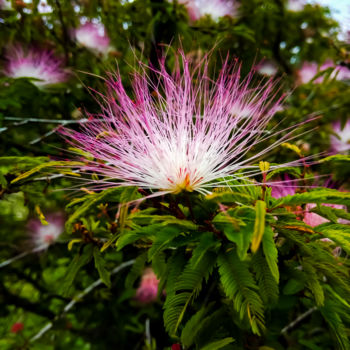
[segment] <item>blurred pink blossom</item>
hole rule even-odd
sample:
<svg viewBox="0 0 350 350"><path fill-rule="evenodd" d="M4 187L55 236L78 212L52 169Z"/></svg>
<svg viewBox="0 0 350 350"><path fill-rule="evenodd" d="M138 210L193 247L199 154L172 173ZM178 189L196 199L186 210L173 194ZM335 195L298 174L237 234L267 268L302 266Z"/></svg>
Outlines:
<svg viewBox="0 0 350 350"><path fill-rule="evenodd" d="M151 268L147 268L144 272L142 276L140 285L136 292L136 294L135 298L140 302L145 304L148 303L155 301L157 298L158 289L159 281Z"/></svg>
<svg viewBox="0 0 350 350"><path fill-rule="evenodd" d="M105 54L109 50L110 39L105 29L104 25L100 23L96 24L97 23L86 22L88 23L83 24L78 28L73 31L73 35L75 39L80 45L98 53Z"/></svg>
<svg viewBox="0 0 350 350"><path fill-rule="evenodd" d="M29 230L30 234L32 238L32 242L35 247L42 247L44 249L55 242L64 230L64 225L65 221L63 213L54 213L52 214L48 214L45 218L49 225L43 225L39 219L33 219L29 221L27 226Z"/></svg>
<svg viewBox="0 0 350 350"><path fill-rule="evenodd" d="M211 16L213 20L217 21L220 18L226 16L237 16L237 11L238 5L236 0L178 0L178 3L182 4L186 6L191 21L195 21L200 19L202 17L207 15Z"/></svg>
<svg viewBox="0 0 350 350"><path fill-rule="evenodd" d="M293 180L287 175L285 175L283 180L279 178L271 183L271 193L272 197L276 198L276 199L284 197L290 195L294 195L298 186L298 183L294 180Z"/></svg>
<svg viewBox="0 0 350 350"><path fill-rule="evenodd" d="M256 67L258 73L259 73L266 76L271 76L275 75L278 71L278 67L274 61L270 60L262 60Z"/></svg>
<svg viewBox="0 0 350 350"><path fill-rule="evenodd" d="M11 1L9 0L0 0L0 10L10 10L14 9L12 7Z"/></svg>
<svg viewBox="0 0 350 350"><path fill-rule="evenodd" d="M305 6L305 1L303 0L288 0L287 3L287 9L290 11L294 12L298 12L303 10Z"/></svg>
<svg viewBox="0 0 350 350"><path fill-rule="evenodd" d="M5 66L3 73L7 76L13 78L29 78L38 79L31 82L41 89L50 85L61 83L67 80L69 74L68 70L63 69L63 61L55 56L52 51L46 50L33 49L24 50L20 45L9 47L6 53L7 64Z"/></svg>
<svg viewBox="0 0 350 350"><path fill-rule="evenodd" d="M334 69L330 76L331 79L334 78L337 80L345 80L350 79L350 70L346 67L334 64L333 60L327 60L320 66L315 62L304 62L302 66L298 72L298 78L300 83L305 84L309 82L319 73L329 68L334 68ZM318 84L323 82L325 76L321 76L314 80L313 79L313 83Z"/></svg>
<svg viewBox="0 0 350 350"><path fill-rule="evenodd" d="M313 227L320 225L324 223L329 222L329 220L315 213L311 212L312 209L316 207L316 204L312 203L310 203L306 205L305 209L304 218L304 222L310 226ZM337 204L323 204L321 205L326 206L337 209L342 209L346 210L347 209L345 205ZM338 219L338 223L348 224L350 222L349 221L342 219Z"/></svg>
<svg viewBox="0 0 350 350"><path fill-rule="evenodd" d="M333 123L333 131L338 135L330 135L330 139L331 149L333 152L338 153L345 152L350 150L350 118L345 124L344 128L341 128L341 124L339 120Z"/></svg>

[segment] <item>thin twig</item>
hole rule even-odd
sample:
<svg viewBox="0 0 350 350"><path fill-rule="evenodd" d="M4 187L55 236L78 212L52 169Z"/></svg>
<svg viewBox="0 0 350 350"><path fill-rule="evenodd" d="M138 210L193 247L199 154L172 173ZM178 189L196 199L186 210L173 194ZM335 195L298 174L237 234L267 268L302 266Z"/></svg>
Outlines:
<svg viewBox="0 0 350 350"><path fill-rule="evenodd" d="M147 341L150 346L152 341L150 326L150 320L148 317L145 322L145 331L146 341Z"/></svg>
<svg viewBox="0 0 350 350"><path fill-rule="evenodd" d="M101 279L98 279L90 285L70 301L64 308L61 314L55 317L53 321L48 323L35 335L30 339L30 342L33 342L37 340L42 337L45 333L53 327L53 322L59 319L60 318L71 309L73 308L73 306L85 296L98 286L103 283ZM136 260L132 259L119 265L111 271L111 275L115 274L127 267L133 265L135 261Z"/></svg>
<svg viewBox="0 0 350 350"><path fill-rule="evenodd" d="M47 248L47 245L45 244L34 248L34 249L20 253L20 254L1 263L0 264L0 268L2 268L10 264L15 261L16 261L30 254L38 252L43 250Z"/></svg>
<svg viewBox="0 0 350 350"><path fill-rule="evenodd" d="M281 334L287 333L290 329L291 329L297 324L303 320L315 311L317 310L317 307L315 305L314 307L308 310L304 313L299 316L293 321L286 326L281 330Z"/></svg>

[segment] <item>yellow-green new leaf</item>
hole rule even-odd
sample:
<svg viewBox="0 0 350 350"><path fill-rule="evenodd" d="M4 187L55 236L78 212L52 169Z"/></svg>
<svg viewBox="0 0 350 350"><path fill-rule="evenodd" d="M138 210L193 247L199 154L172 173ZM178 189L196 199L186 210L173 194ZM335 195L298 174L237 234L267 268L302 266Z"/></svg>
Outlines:
<svg viewBox="0 0 350 350"><path fill-rule="evenodd" d="M266 204L264 201L258 200L255 206L256 216L255 220L253 236L251 245L251 249L254 254L258 249L260 245L265 229Z"/></svg>

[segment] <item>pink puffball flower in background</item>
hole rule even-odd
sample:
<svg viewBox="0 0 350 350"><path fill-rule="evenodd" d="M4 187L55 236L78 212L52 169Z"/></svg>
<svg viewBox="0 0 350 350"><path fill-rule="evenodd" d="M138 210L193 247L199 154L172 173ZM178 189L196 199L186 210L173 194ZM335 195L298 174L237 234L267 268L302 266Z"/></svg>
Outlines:
<svg viewBox="0 0 350 350"><path fill-rule="evenodd" d="M75 39L80 45L85 47L90 50L102 54L106 54L108 51L110 43L110 39L107 34L104 25L100 23L96 24L97 23L86 22L88 23L83 24L78 28L73 31L73 35Z"/></svg>
<svg viewBox="0 0 350 350"><path fill-rule="evenodd" d="M49 14L53 12L53 7L48 4L48 3L44 1L40 1L38 5L37 6L38 12L41 14Z"/></svg>
<svg viewBox="0 0 350 350"><path fill-rule="evenodd" d="M271 183L271 196L277 199L290 195L294 195L298 186L296 181L291 179L288 175L284 175L284 180L278 179Z"/></svg>
<svg viewBox="0 0 350 350"><path fill-rule="evenodd" d="M33 219L29 221L28 226L32 239L33 245L38 248L41 247L45 249L50 245L54 243L63 232L64 230L64 225L65 221L63 213L55 213L53 214L48 214L45 218L49 225L43 225L39 219Z"/></svg>
<svg viewBox="0 0 350 350"><path fill-rule="evenodd" d="M318 72L318 64L315 62L304 62L301 68L297 71L298 79L301 84L305 84L311 81ZM319 78L315 80L314 83L318 83L322 81L319 81L320 78Z"/></svg>
<svg viewBox="0 0 350 350"><path fill-rule="evenodd" d="M334 69L330 76L331 79L335 79L339 81L350 79L350 70L346 67L341 66L339 65L335 65L333 61L327 60L320 66L315 62L304 62L302 66L299 70L297 74L298 74L298 79L301 84L305 84L310 82L317 74L329 68L334 68ZM321 76L314 80L313 79L313 83L316 84L322 83L324 79L324 76Z"/></svg>
<svg viewBox="0 0 350 350"><path fill-rule="evenodd" d="M271 76L275 75L278 71L278 68L275 62L271 60L262 60L257 66L256 68L258 73L267 76Z"/></svg>
<svg viewBox="0 0 350 350"><path fill-rule="evenodd" d="M335 135L331 135L330 138L331 150L336 153L346 152L350 150L350 118L345 124L344 128L341 128L341 124L340 121L334 122L333 125L333 131L337 134Z"/></svg>
<svg viewBox="0 0 350 350"><path fill-rule="evenodd" d="M303 221L307 224L312 227L315 227L324 223L330 222L329 221L329 220L317 214L312 212L311 210L316 207L316 204L312 203L308 203L305 208L304 219ZM327 206L336 209L341 209L346 210L346 206L345 205L337 204L322 204L323 206ZM338 219L338 223L347 224L350 222L347 220L342 219Z"/></svg>
<svg viewBox="0 0 350 350"><path fill-rule="evenodd" d="M157 298L158 289L159 281L151 268L147 268L144 272L142 276L139 288L137 289L135 299L144 304L150 303L156 300Z"/></svg>
<svg viewBox="0 0 350 350"><path fill-rule="evenodd" d="M31 82L39 88L44 88L50 85L61 83L66 81L68 77L68 71L62 68L63 62L62 60L54 56L53 51L34 49L25 50L19 46L14 46L8 49L6 56L8 62L4 69L3 73L7 76L13 78L29 78L36 79Z"/></svg>
<svg viewBox="0 0 350 350"><path fill-rule="evenodd" d="M290 11L294 12L298 12L303 10L305 6L305 1L303 0L288 0L287 3L287 9Z"/></svg>
<svg viewBox="0 0 350 350"><path fill-rule="evenodd" d="M188 12L189 17L192 22L196 21L203 17L207 15L211 16L214 21L218 21L221 17L228 16L232 17L236 16L237 12L237 5L236 0L178 0L178 3L183 4L186 8Z"/></svg>
<svg viewBox="0 0 350 350"><path fill-rule="evenodd" d="M202 17L209 14L214 21L218 21L221 17L228 16L232 17L236 16L237 12L237 5L236 0L196 0L196 4L199 12L199 16Z"/></svg>
<svg viewBox="0 0 350 350"><path fill-rule="evenodd" d="M0 10L8 11L13 10L12 5L10 0L0 0Z"/></svg>
<svg viewBox="0 0 350 350"><path fill-rule="evenodd" d="M233 66L229 64L227 58L215 81L208 74L208 56L194 67L181 50L173 72L169 73L166 68L165 59L161 59L159 70L141 65L140 72L134 73L132 98L126 92L118 72L106 79L107 93L101 100L102 113L95 117L90 115L90 125L82 124L80 132L62 127L61 132L71 144L90 156L82 158L81 153L77 153L77 158L85 163L75 166L81 174L97 174L99 178L85 178L93 190L124 186L134 186L154 192L151 196L157 196L184 191L210 194L212 188L233 186L226 183L228 179L240 179L244 175L246 179L262 173L259 166L251 164L291 137L296 125L284 130L285 134L263 149L248 157L245 156L255 145L281 134L282 131L267 131L267 126L280 106L281 98L276 98L276 84L272 79L262 81L253 88L251 82L255 75L253 70L241 80L240 66L235 59ZM249 117L239 115L232 117L232 110L238 106L251 111ZM288 166L298 166L302 163L298 160L288 163ZM286 166L286 164L270 165L270 170ZM147 72L147 68L152 70L152 80ZM235 175L237 171L241 171L240 175ZM257 184L252 180L251 185Z"/></svg>

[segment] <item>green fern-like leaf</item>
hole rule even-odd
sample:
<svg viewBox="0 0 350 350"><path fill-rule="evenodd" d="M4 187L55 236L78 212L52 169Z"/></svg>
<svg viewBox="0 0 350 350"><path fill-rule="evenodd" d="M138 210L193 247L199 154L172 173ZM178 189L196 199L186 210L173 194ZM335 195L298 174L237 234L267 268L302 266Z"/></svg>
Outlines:
<svg viewBox="0 0 350 350"><path fill-rule="evenodd" d="M335 190L322 188L324 189L311 191L293 195L294 196L287 196L279 199L274 202L273 207L276 207L282 205L299 205L309 203L320 203L318 204L326 203L339 204L343 204L350 205L350 193L346 192L342 192Z"/></svg>
<svg viewBox="0 0 350 350"><path fill-rule="evenodd" d="M270 306L275 305L278 299L279 293L279 289L276 280L272 274L267 262L262 253L260 249L256 254L253 255L252 260L252 265L255 272L259 287L260 294L263 301L265 305Z"/></svg>
<svg viewBox="0 0 350 350"><path fill-rule="evenodd" d="M326 301L325 305L321 308L319 310L331 329L335 339L337 341L338 349L342 350L346 350L350 349L350 344L346 329L344 324L339 314L337 309L337 305L330 301Z"/></svg>
<svg viewBox="0 0 350 350"><path fill-rule="evenodd" d="M234 308L236 309L242 319L247 317L250 323L253 332L260 335L264 328L264 310L263 303L257 291L259 289L250 271L249 271L247 263L240 260L234 250L227 253L221 253L218 258L220 278L226 296L233 301Z"/></svg>
<svg viewBox="0 0 350 350"><path fill-rule="evenodd" d="M310 262L310 259L303 259L302 264L303 270L307 276L306 282L306 286L309 288L313 295L317 306L323 306L325 298L323 288L319 280L317 272Z"/></svg>
<svg viewBox="0 0 350 350"><path fill-rule="evenodd" d="M262 240L263 250L265 257L267 263L272 275L277 283L279 282L279 278L278 257L278 252L274 239L274 233L271 227L270 226L266 226Z"/></svg>
<svg viewBox="0 0 350 350"><path fill-rule="evenodd" d="M207 252L196 266L194 267L192 259L187 264L183 272L179 277L175 286L175 293L167 296L164 306L164 320L167 331L171 334L175 334L184 316L186 310L189 305L196 297L202 288L203 282L208 279L216 263L216 255L211 252Z"/></svg>
<svg viewBox="0 0 350 350"><path fill-rule="evenodd" d="M183 346L187 348L194 344L196 336L201 329L202 323L203 320L208 311L208 307L202 307L198 312L194 314L186 324L182 330L181 335L181 342Z"/></svg>
<svg viewBox="0 0 350 350"><path fill-rule="evenodd" d="M340 245L349 255L350 251L350 228L346 225L342 225L338 224L336 225L332 225L326 224L328 225L324 225L317 227L317 231L320 232L326 237L332 240L336 243Z"/></svg>
<svg viewBox="0 0 350 350"><path fill-rule="evenodd" d="M204 346L201 350L217 350L222 348L227 345L232 344L230 343L234 342L234 339L230 337L229 337L227 338L226 338L212 342Z"/></svg>
<svg viewBox="0 0 350 350"><path fill-rule="evenodd" d="M131 288L137 279L141 276L144 269L147 258L147 253L145 252L137 257L128 274L126 278L125 283L126 288Z"/></svg>

